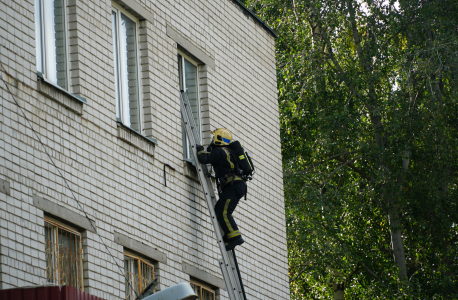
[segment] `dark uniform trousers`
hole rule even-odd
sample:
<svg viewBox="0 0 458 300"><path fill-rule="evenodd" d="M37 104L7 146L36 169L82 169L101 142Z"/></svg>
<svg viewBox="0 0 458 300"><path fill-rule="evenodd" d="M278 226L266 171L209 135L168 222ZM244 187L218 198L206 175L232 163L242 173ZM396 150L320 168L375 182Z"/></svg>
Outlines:
<svg viewBox="0 0 458 300"><path fill-rule="evenodd" d="M242 181L234 181L234 184L228 183L224 187L221 194L219 195L220 197L215 206L215 212L219 223L224 233L223 239L226 243L234 240L241 237L241 233L239 232L238 227L233 218L232 214L240 200L246 194L247 188L246 184Z"/></svg>

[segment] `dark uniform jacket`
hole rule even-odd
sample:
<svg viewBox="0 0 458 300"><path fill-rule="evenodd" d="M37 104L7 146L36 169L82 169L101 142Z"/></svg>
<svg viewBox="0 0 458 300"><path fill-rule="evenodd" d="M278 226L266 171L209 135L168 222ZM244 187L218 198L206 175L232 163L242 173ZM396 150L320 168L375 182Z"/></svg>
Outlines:
<svg viewBox="0 0 458 300"><path fill-rule="evenodd" d="M213 166L216 176L220 181L221 186L223 187L233 180L243 182L241 177L235 176L235 169L236 167L233 156L232 157L229 149L223 146L213 146L212 152L204 151L202 147L197 149L198 153L197 152L199 162L203 164L210 164Z"/></svg>

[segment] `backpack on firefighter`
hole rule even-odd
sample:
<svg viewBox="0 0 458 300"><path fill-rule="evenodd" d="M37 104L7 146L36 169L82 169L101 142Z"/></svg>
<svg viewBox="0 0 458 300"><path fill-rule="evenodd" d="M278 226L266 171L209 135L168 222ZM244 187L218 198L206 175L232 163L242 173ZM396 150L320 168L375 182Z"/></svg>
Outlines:
<svg viewBox="0 0 458 300"><path fill-rule="evenodd" d="M236 175L241 176L244 181L251 180L255 170L252 160L247 151L246 152L239 141L232 141L227 147L229 148L231 153L236 163Z"/></svg>
<svg viewBox="0 0 458 300"><path fill-rule="evenodd" d="M229 180L231 180L231 186L234 182L235 176L242 178L246 185L247 180L252 180L255 170L253 162L247 151L245 151L240 142L232 140L232 133L228 130L224 128L219 128L211 132L214 136L212 142L207 149L211 151L212 145L222 146L225 151L229 152L231 157L235 164L234 169L229 172L222 177L217 180L218 191L220 192L222 187ZM245 195L245 201L246 199L246 193Z"/></svg>

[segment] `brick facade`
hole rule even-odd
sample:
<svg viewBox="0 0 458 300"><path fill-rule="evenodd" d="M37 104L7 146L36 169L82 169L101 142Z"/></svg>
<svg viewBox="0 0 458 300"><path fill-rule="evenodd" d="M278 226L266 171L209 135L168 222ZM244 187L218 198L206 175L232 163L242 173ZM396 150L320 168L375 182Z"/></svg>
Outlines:
<svg viewBox="0 0 458 300"><path fill-rule="evenodd" d="M84 292L106 299L124 299L123 251L127 247L156 261L155 270L160 282L159 289L190 280L189 270L198 270L216 278L210 284L216 287L222 278L218 263L219 254L205 201L191 166L183 160L182 130L179 104L178 51L183 51L199 60L199 80L203 145L210 143L210 130L225 126L252 154L257 170L254 181L249 182L248 201L241 201L234 215L247 243L236 249L248 299L289 299L288 273L276 81L274 35L236 2L231 0L127 1L66 1L69 85L67 93L37 78L35 31L35 5L33 0L14 1L2 0L0 8L0 73L29 120L97 231L77 224L83 235ZM44 214L67 220L77 220L85 215L37 140L4 84L0 81L0 205L1 233L0 289L46 284ZM140 135L116 122L111 8L114 2L139 19L139 37L141 101L144 130ZM228 297L223 287L217 291L221 300ZM113 255L121 269L115 264L108 251ZM167 186L163 182L165 167Z"/></svg>

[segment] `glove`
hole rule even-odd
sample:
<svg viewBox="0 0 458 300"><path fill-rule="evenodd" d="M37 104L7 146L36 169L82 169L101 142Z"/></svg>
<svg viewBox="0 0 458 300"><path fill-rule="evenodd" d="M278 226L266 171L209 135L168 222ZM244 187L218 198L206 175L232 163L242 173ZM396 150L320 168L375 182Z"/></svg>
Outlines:
<svg viewBox="0 0 458 300"><path fill-rule="evenodd" d="M207 152L211 152L213 149L213 144L214 146L213 142L209 144L207 148Z"/></svg>
<svg viewBox="0 0 458 300"><path fill-rule="evenodd" d="M204 148L204 147L198 144L196 144L196 148L197 152L199 152L205 149Z"/></svg>

